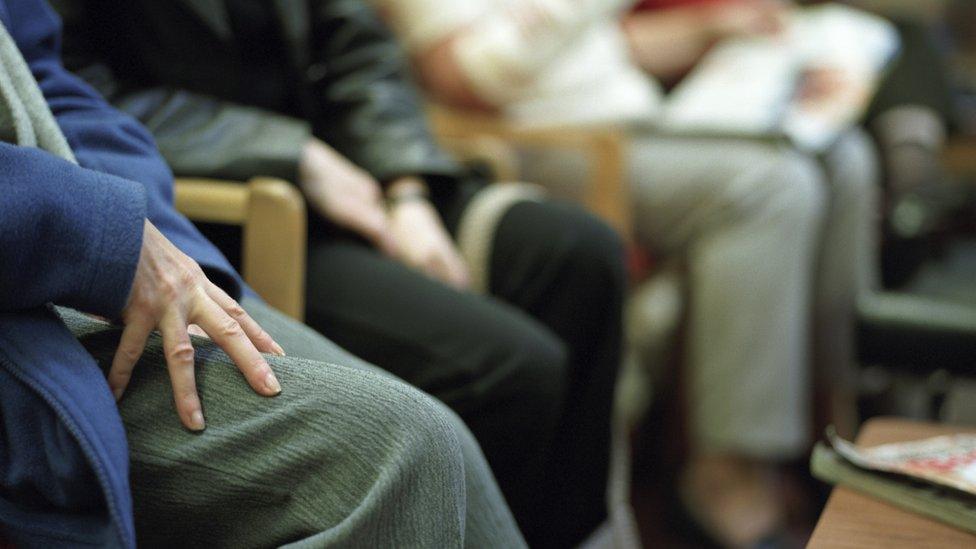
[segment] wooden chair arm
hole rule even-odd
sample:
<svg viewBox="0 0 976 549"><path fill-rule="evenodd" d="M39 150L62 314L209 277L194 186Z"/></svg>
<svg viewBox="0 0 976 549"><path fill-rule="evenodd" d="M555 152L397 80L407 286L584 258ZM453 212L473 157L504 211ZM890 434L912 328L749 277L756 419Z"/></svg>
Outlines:
<svg viewBox="0 0 976 549"><path fill-rule="evenodd" d="M443 137L439 139L442 145L457 158L464 162L482 162L488 165L496 181L517 181L519 177L517 153L510 144L499 138L488 135L479 135L467 137Z"/></svg>
<svg viewBox="0 0 976 549"><path fill-rule="evenodd" d="M256 177L246 183L196 178L177 178L175 188L176 208L193 221L241 226L243 231L242 272L245 281L272 306L297 320L303 320L304 312L307 223L305 204L300 192L287 182L269 177Z"/></svg>
<svg viewBox="0 0 976 549"><path fill-rule="evenodd" d="M587 206L625 236L631 235L631 212L628 187L625 171L625 140L621 131L614 127L568 127L536 128L520 127L491 115L461 112L441 106L435 105L428 108L430 121L436 135L445 142L460 139L471 139L478 136L490 136L514 145L530 148L557 148L578 150L590 158L591 171L584 201Z"/></svg>

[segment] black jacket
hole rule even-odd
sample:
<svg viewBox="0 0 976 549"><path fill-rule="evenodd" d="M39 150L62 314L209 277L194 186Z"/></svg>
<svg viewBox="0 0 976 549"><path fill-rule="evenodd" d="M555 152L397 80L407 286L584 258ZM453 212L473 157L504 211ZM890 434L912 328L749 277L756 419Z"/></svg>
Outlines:
<svg viewBox="0 0 976 549"><path fill-rule="evenodd" d="M66 21L65 61L120 107L142 121L154 133L161 151L177 174L241 179L260 174L295 179L302 144L314 133L382 182L406 175L418 175L446 182L464 176L464 170L439 148L429 132L417 91L410 79L406 58L390 32L363 0L239 0L58 0L53 2ZM254 10L261 12L266 27L255 21Z"/></svg>

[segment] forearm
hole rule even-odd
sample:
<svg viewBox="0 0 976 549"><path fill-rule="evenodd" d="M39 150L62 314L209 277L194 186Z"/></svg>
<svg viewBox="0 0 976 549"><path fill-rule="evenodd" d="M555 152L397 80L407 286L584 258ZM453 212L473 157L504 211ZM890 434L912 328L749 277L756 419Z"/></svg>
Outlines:
<svg viewBox="0 0 976 549"><path fill-rule="evenodd" d="M22 310L53 302L104 316L115 316L124 305L139 256L146 205L145 191L139 184L81 168L44 152L0 143L0 162L5 168L0 178L0 311Z"/></svg>
<svg viewBox="0 0 976 549"><path fill-rule="evenodd" d="M143 122L153 135L161 153L177 176L215 177L236 180L246 180L256 175L279 177L291 181L296 180L303 146L312 136L311 127L306 121L255 108L185 91L160 88L150 88L127 94L116 101L116 106Z"/></svg>
<svg viewBox="0 0 976 549"><path fill-rule="evenodd" d="M699 7L689 7L653 12L642 12L628 15L622 24L633 58L647 72L662 80L669 80L680 76L694 66L715 42L718 35L713 29L706 11Z"/></svg>
<svg viewBox="0 0 976 549"><path fill-rule="evenodd" d="M619 11L630 2L622 1L595 1L576 3L565 0L534 0L511 5L506 9L497 10L478 23L459 30L451 40L452 57L459 76L483 103L499 108L519 97L526 84L534 80L539 71L543 70L560 57L574 41L578 40L596 24L600 24L615 20Z"/></svg>
<svg viewBox="0 0 976 549"><path fill-rule="evenodd" d="M421 98L411 76L408 61L399 44L374 11L363 0L337 0L321 3L314 12L312 53L314 57L328 68L310 80L316 106L320 112L315 113L315 134L379 181L388 181L400 176L414 174L450 176L461 173L461 167L440 148L428 128Z"/></svg>

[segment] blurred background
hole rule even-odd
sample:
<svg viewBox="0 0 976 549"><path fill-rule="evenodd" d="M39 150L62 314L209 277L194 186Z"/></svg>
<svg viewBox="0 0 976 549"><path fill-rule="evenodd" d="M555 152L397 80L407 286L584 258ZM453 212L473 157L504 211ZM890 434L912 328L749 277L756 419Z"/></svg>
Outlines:
<svg viewBox="0 0 976 549"><path fill-rule="evenodd" d="M888 415L976 426L976 222L976 3L968 0L850 0L848 4L884 17L897 25L900 34L902 70L887 73L882 93L894 95L905 93L921 98L943 121L945 136L929 141L929 160L892 144L885 163L880 252L882 292L859 303L857 342L857 387L859 420ZM648 416L636 433L634 502L645 543L695 547L701 541L675 534L666 509L672 503L659 497L683 456L681 418L685 411L668 389L681 381L665 375L654 379L665 388L656 394ZM809 477L807 459L794 461L794 484L785 488L794 530L802 540L811 533L831 488ZM659 287L650 290L645 315L667 315L668 292ZM880 125L868 126L883 153L887 151L885 131ZM662 455L673 462L671 467L660 467ZM652 343L647 343L651 353L666 352Z"/></svg>

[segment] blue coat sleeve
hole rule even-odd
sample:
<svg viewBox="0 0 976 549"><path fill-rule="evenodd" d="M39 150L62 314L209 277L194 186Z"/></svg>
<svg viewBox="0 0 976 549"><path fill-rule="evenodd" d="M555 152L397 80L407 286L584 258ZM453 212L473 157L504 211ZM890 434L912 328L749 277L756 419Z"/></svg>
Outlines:
<svg viewBox="0 0 976 549"><path fill-rule="evenodd" d="M146 189L137 183L96 170L74 165L41 150L0 143L0 311L22 310L53 302L108 316L116 316L125 304L139 256L146 209ZM115 146L127 153L151 146L133 138L112 140L85 129L95 126L100 117L112 115L109 108L92 109L96 101L72 93L73 84L58 63L56 52L58 25L45 4L25 2L6 2L11 32L53 107L63 114L57 121L66 120L78 139L91 142L94 151L107 156Z"/></svg>
<svg viewBox="0 0 976 549"><path fill-rule="evenodd" d="M139 257L145 213L145 193L141 186L126 180L82 168L42 151L0 143L0 298L0 311L23 310L54 302L105 316L116 316L124 306Z"/></svg>
<svg viewBox="0 0 976 549"><path fill-rule="evenodd" d="M171 242L201 265L211 279L234 297L240 297L242 292L251 293L223 255L184 217L175 210L173 200L173 175L158 151L150 134L133 118L113 108L93 89L63 67L60 57L60 20L44 0L19 0L6 2L11 20L16 22L11 31L61 128L82 167L141 184L146 196L146 216Z"/></svg>
<svg viewBox="0 0 976 549"><path fill-rule="evenodd" d="M173 207L172 174L160 156L149 133L133 119L109 106L93 89L63 68L60 59L60 21L44 0L12 0L3 3L8 28L21 51L81 166L70 164L44 152L1 144L0 155L0 219L0 310L18 310L51 301L106 316L116 316L124 306L138 260L144 220L148 219L212 275L223 274L217 278L231 295L239 295L244 285L222 255Z"/></svg>
<svg viewBox="0 0 976 549"><path fill-rule="evenodd" d="M60 20L44 0L20 0L7 3L13 25L11 32L41 89L57 122L72 148L81 166L140 183L146 188L151 219L155 210L172 206L172 173L159 154L151 136L137 121L112 107L93 89L63 67L60 57Z"/></svg>

